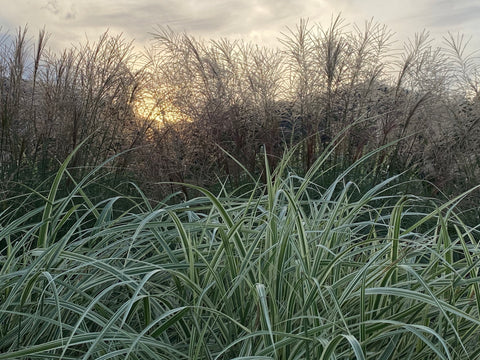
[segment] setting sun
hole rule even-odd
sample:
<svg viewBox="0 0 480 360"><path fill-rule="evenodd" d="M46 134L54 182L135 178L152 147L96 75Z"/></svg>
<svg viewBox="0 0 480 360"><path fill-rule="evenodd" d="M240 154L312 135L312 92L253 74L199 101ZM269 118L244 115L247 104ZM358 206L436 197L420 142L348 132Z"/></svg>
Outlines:
<svg viewBox="0 0 480 360"><path fill-rule="evenodd" d="M156 120L160 125L164 125L167 123L175 123L181 121L185 121L189 119L188 116L183 113L169 100L167 96L155 94L153 94L145 90L138 98L135 103L134 108L135 113L141 118L149 120Z"/></svg>

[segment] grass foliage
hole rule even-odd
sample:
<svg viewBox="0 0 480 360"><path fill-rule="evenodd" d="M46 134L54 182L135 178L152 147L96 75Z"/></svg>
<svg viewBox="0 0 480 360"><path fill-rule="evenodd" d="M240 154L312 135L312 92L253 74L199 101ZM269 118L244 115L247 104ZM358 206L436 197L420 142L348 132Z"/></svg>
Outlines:
<svg viewBox="0 0 480 360"><path fill-rule="evenodd" d="M57 198L60 179L68 177L67 162L60 169L43 206L20 216L11 216L11 208L1 215L0 239L4 248L0 258L0 359L336 359L477 359L480 355L480 316L477 229L465 225L454 210L461 197L442 203L407 195L395 195L399 178L392 177L361 193L356 183L347 180L351 172L362 165L361 160L343 172L327 187L317 185L328 153L318 160L303 178L288 171L289 152L273 173L266 173L267 185L256 184L252 189L229 192L224 188L217 194L192 186L201 195L188 201L175 203L168 199L154 207L138 190L139 197L113 197L94 204L84 192L95 173L83 179L67 197ZM43 195L32 192L25 201ZM126 211L124 203L132 204Z"/></svg>

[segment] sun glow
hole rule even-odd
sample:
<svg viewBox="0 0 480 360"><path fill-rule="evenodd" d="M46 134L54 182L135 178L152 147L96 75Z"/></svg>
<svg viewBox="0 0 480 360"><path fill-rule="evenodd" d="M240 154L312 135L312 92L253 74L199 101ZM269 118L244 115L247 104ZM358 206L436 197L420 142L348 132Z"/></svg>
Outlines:
<svg viewBox="0 0 480 360"><path fill-rule="evenodd" d="M147 120L156 120L161 126L169 123L176 123L182 121L188 121L190 118L177 107L165 96L154 95L148 92L144 92L136 101L134 107L136 115Z"/></svg>

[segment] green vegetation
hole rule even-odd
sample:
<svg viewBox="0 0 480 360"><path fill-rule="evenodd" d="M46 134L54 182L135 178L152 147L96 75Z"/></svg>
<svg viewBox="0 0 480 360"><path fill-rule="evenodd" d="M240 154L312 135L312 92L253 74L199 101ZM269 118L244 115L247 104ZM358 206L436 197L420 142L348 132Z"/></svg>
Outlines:
<svg viewBox="0 0 480 360"><path fill-rule="evenodd" d="M263 360L268 359L480 359L480 306L478 177L480 173L480 65L461 36L448 36L438 49L424 32L397 51L387 27L371 22L347 28L338 17L326 28L303 21L294 29L286 31L277 50L227 40L207 41L159 28L153 47L142 54L133 53L132 43L104 34L97 43L81 44L59 54L47 51L45 31L33 45L21 28L15 37L0 36L0 359L133 359Z"/></svg>
<svg viewBox="0 0 480 360"><path fill-rule="evenodd" d="M256 182L251 190L221 191L216 195L205 189L192 185L199 196L184 202L165 201L153 206L139 190L137 197L123 198L131 204L127 211L117 205L120 196L93 203L86 195L93 173L78 183L70 194L59 199L56 192L63 177L68 177L67 161L60 169L42 206L19 217L3 212L0 237L6 246L0 258L0 359L346 359L478 359L480 295L478 268L478 230L465 225L455 211L460 197L445 203L407 195L394 195L401 184L394 176L360 193L356 183L345 180L374 153L367 155L336 177L327 188L318 186L316 180L329 175L323 168L331 150L318 159L303 178L288 170L294 151L287 153L274 171L266 174L266 186ZM39 197L40 193L31 193L27 198Z"/></svg>

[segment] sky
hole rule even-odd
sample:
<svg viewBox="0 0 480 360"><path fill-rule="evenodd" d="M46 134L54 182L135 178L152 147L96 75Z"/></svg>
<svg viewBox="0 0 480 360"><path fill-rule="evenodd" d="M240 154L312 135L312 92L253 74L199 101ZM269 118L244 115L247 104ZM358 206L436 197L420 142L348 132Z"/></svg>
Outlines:
<svg viewBox="0 0 480 360"><path fill-rule="evenodd" d="M462 33L471 38L471 48L480 50L480 0L257 0L40 0L0 0L0 32L14 33L18 27L28 25L30 35L34 35L43 26L50 35L49 46L56 50L68 48L86 39L95 40L108 29L113 34L121 33L129 40L134 40L135 46L141 48L149 43L159 26L169 26L175 31L188 33L205 39L224 37L235 39L239 38L270 46L275 46L277 38L289 28L294 28L301 18L308 18L311 23L319 23L323 26L328 26L332 17L341 14L347 24L354 23L360 25L372 18L377 22L384 24L395 33L400 44L417 32L427 30L438 41L449 32Z"/></svg>

